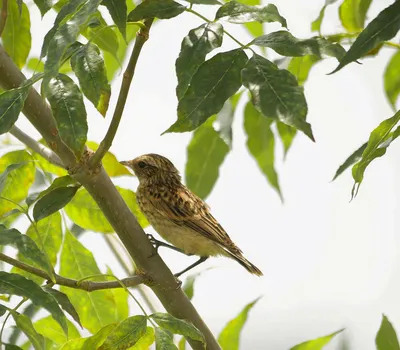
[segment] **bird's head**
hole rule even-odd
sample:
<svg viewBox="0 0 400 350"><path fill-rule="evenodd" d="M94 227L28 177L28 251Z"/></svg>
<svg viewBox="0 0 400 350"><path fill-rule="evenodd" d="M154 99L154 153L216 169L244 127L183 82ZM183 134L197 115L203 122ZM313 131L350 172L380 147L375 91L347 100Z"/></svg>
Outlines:
<svg viewBox="0 0 400 350"><path fill-rule="evenodd" d="M180 176L178 171L170 160L167 159L167 158L157 154L147 154L138 157L132 160L126 161L121 161L120 163L132 169L135 174L138 178L140 182L152 182L159 181L165 179L175 179L180 181Z"/></svg>

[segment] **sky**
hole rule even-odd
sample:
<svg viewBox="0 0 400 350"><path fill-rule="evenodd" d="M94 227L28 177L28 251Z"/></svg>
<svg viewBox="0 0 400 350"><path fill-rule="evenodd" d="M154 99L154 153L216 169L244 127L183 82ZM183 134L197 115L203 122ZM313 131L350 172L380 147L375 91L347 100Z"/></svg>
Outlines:
<svg viewBox="0 0 400 350"><path fill-rule="evenodd" d="M363 65L350 64L336 74L327 76L338 65L334 58L326 59L313 68L304 88L309 109L307 120L312 124L316 144L299 133L285 161L279 141L276 156L281 188L285 200L282 204L276 192L271 188L246 149L242 115L243 99L235 116L233 148L220 169L220 177L207 201L216 217L249 260L263 271L265 277L252 276L232 260L221 258L210 259L195 271L204 271L196 282L193 304L215 334L248 303L262 296L251 312L241 337L241 349L259 350L264 349L285 350L298 343L346 328L345 337L350 341L351 349L374 350L374 339L384 312L396 328L400 329L400 273L399 209L397 202L400 186L395 180L400 174L400 167L396 157L400 150L398 142L390 146L386 155L369 166L357 197L350 203L350 195L353 181L349 170L334 182L330 182L338 166L369 137L369 133L383 120L392 116L393 112L384 95L382 75L386 62L394 51L390 48L381 51L378 57L363 60ZM169 158L183 173L186 160L186 147L191 137L190 133L159 135L176 120L176 79L174 66L183 36L203 22L190 14L182 14L179 18L158 22L154 27L140 57L123 118L111 151L122 161L146 153L159 153ZM297 7L294 0L275 0L275 4L286 19L291 33L300 38L311 37L310 24L317 16L324 0L307 0ZM122 76L113 81L111 108L105 120L88 103L89 140L100 142L108 127ZM119 276L125 276L98 233L86 233L82 239L83 244L91 249L100 265L110 264ZM31 56L39 56L42 38L51 25L55 15L44 16L43 25L32 26L33 42ZM178 271L196 259L164 249L159 252L173 271ZM322 29L323 35L342 32L337 14L337 4L328 7ZM240 40L245 41L251 39L240 26L224 24L225 28ZM375 0L367 16L372 18L393 1ZM131 178L116 178L115 184L136 190L137 181ZM16 124L21 128L39 136L22 116ZM207 17L212 18L215 11L213 7L197 7ZM342 336L338 336L326 349L338 349ZM227 50L237 47L226 37L222 49ZM39 12L32 7L32 23L40 21ZM265 25L266 33L279 29L279 25Z"/></svg>

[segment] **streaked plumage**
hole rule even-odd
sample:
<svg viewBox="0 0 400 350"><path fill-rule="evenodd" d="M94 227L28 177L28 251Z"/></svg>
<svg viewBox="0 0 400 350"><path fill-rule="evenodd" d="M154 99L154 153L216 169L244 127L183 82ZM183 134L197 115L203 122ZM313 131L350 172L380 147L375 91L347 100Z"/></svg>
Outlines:
<svg viewBox="0 0 400 350"><path fill-rule="evenodd" d="M203 257L223 255L234 259L247 269L250 273L261 276L262 272L242 255L242 251L236 246L222 227L212 215L207 204L181 183L181 178L177 169L167 158L156 154L148 154L121 163L130 167L135 173L139 180L139 184L136 194L139 207L155 230L166 240L189 255L196 255Z"/></svg>

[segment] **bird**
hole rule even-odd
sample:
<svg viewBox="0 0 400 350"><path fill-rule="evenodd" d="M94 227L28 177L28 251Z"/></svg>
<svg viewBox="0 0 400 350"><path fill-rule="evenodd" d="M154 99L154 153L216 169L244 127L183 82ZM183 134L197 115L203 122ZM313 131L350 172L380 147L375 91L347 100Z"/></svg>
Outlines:
<svg viewBox="0 0 400 350"><path fill-rule="evenodd" d="M136 197L139 208L157 233L165 240L173 245L155 240L152 235L148 235L155 247L164 246L171 248L187 255L195 255L201 257L194 263L175 275L177 277L205 261L211 256L225 256L233 259L243 266L250 273L259 276L263 275L260 269L245 258L241 250L233 241L211 213L208 205L181 182L181 177L178 170L169 159L158 154L151 153L140 156L131 160L119 162L132 170L139 180L139 185L136 192Z"/></svg>

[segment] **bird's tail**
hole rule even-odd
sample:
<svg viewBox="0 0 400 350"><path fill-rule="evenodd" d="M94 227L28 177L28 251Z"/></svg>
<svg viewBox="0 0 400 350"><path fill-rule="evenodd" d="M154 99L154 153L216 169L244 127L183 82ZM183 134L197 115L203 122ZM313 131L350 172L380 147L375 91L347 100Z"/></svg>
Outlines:
<svg viewBox="0 0 400 350"><path fill-rule="evenodd" d="M242 255L240 252L234 253L227 250L226 251L230 256L232 258L238 262L240 264L248 271L252 274L259 276L263 276L263 274L260 269L259 269Z"/></svg>

